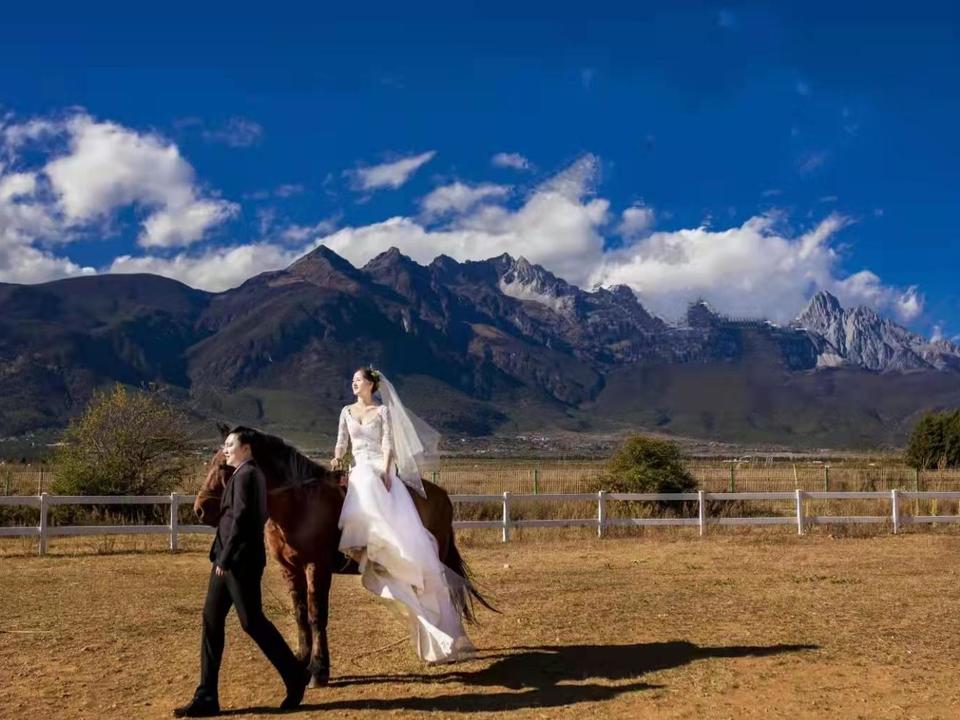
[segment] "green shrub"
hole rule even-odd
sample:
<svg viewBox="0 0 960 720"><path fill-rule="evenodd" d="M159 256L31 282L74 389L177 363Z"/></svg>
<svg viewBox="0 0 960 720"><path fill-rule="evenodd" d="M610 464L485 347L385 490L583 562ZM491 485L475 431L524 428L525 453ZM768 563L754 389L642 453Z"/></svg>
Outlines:
<svg viewBox="0 0 960 720"><path fill-rule="evenodd" d="M697 487L696 481L684 466L679 446L671 442L638 435L628 438L618 452L610 459L600 480L600 486L608 491L627 493L674 493L695 491Z"/></svg>
<svg viewBox="0 0 960 720"><path fill-rule="evenodd" d="M916 424L910 436L904 457L906 463L917 470L960 467L960 409L938 413L927 413Z"/></svg>
<svg viewBox="0 0 960 720"><path fill-rule="evenodd" d="M178 412L153 393L130 390L118 384L110 390L95 393L85 413L71 422L63 436L63 444L54 455L55 475L52 492L69 495L148 495L170 493L189 472L192 466L185 452L189 440L184 420Z"/></svg>

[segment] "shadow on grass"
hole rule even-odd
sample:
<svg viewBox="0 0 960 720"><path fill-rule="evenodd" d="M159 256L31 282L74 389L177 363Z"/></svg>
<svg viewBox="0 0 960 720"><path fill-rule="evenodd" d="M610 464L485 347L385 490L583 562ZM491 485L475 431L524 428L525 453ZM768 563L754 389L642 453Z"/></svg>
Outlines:
<svg viewBox="0 0 960 720"><path fill-rule="evenodd" d="M391 698L370 698L303 704L299 711L346 710L473 712L503 712L524 709L566 706L578 703L609 700L627 693L664 687L640 681L644 674L683 666L697 660L746 657L760 657L818 649L816 645L739 646L702 647L684 641L621 645L523 646L483 655L476 661L494 660L482 669L466 671L458 670L440 674L389 674L339 677L331 684L336 687L378 684L392 685L454 683L474 688L504 688L508 692L471 692L464 690L451 694L427 697L417 694ZM226 716L255 712L270 714L279 711L274 708L259 707L223 711ZM628 681L634 682L614 685L585 681ZM313 691L312 699L324 691Z"/></svg>

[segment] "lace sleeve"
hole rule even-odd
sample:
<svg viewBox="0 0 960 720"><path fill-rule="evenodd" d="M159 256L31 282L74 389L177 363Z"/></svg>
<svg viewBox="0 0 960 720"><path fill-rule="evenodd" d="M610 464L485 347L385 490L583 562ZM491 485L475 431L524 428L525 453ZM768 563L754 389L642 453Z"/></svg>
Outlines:
<svg viewBox="0 0 960 720"><path fill-rule="evenodd" d="M381 452L384 458L388 458L394 451L394 446L392 425L389 410L383 405L380 411L382 423Z"/></svg>
<svg viewBox="0 0 960 720"><path fill-rule="evenodd" d="M349 444L349 431L348 431L346 414L348 411L345 406L341 412L339 420L338 434L334 453L334 457L338 458L342 458L346 451Z"/></svg>

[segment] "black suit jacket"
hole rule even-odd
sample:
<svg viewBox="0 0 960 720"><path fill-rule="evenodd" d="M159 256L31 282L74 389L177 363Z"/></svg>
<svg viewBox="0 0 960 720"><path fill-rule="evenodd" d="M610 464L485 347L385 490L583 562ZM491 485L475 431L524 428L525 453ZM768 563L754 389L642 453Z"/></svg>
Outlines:
<svg viewBox="0 0 960 720"><path fill-rule="evenodd" d="M221 500L221 514L215 538L210 551L210 560L227 572L239 567L262 571L266 561L263 530L267 517L266 491L265 476L251 459L235 471L226 484Z"/></svg>

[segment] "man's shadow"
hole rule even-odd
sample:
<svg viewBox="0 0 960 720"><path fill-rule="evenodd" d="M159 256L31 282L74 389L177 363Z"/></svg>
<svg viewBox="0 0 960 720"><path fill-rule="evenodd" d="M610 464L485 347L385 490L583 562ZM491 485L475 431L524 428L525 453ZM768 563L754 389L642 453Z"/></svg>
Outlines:
<svg viewBox="0 0 960 720"><path fill-rule="evenodd" d="M332 684L338 686L381 684L403 685L414 684L456 683L473 687L503 687L509 692L465 692L427 697L418 694L395 698L344 700L302 705L302 710L390 710L464 712L502 712L528 708L565 706L582 702L608 700L626 693L663 687L643 682L640 678L649 673L683 666L693 661L718 658L759 657L817 649L815 645L736 646L702 647L684 641L623 645L520 646L481 654L480 659L494 658L494 662L484 668L469 671L456 669L440 674L388 674L337 677ZM257 711L270 712L264 708L253 708L229 713ZM311 691L308 700L319 699L320 691ZM599 684L591 681L619 682L634 681L618 684Z"/></svg>

